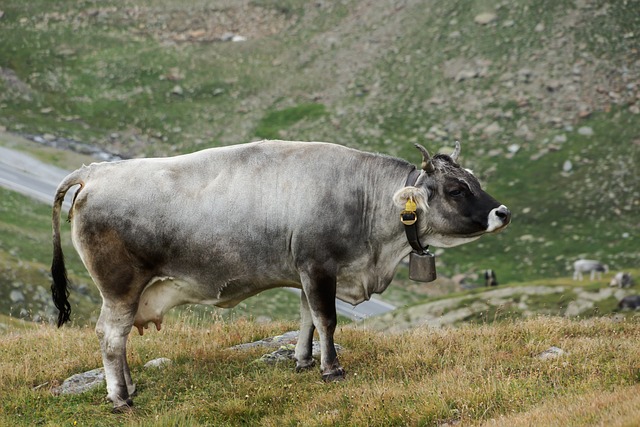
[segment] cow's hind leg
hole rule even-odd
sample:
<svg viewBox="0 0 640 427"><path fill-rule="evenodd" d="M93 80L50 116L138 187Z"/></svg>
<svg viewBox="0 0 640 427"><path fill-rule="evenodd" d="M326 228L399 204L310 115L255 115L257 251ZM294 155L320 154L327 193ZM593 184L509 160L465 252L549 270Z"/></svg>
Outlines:
<svg viewBox="0 0 640 427"><path fill-rule="evenodd" d="M312 352L313 334L315 329L311 313L305 292L302 290L300 297L300 316L301 314L300 330L295 350L296 368L297 372L313 367L315 363L312 356Z"/></svg>
<svg viewBox="0 0 640 427"><path fill-rule="evenodd" d="M96 333L99 338L107 385L107 397L113 404L114 411L119 412L132 406L131 395L135 392L135 387L132 381L129 367L126 358L126 342L132 327L137 305L111 301L104 299L100 316L96 326Z"/></svg>
<svg viewBox="0 0 640 427"><path fill-rule="evenodd" d="M322 378L326 381L334 381L343 379L346 373L339 363L334 343L334 334L337 323L337 317L335 301L336 291L336 275L325 272L321 269L317 269L301 275L303 290L307 297L308 306L310 310L312 321L318 331L320 341L321 353L321 364Z"/></svg>

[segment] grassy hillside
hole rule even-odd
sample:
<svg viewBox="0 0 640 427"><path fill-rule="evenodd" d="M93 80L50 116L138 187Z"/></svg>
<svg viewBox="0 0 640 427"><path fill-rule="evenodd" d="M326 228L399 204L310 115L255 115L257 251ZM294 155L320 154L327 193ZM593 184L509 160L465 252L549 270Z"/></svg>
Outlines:
<svg viewBox="0 0 640 427"><path fill-rule="evenodd" d="M272 137L308 140L324 140L419 160L411 142L422 142L434 151L458 138L463 142L463 164L474 169L492 193L514 211L513 226L504 234L440 254L442 274L469 273L492 267L503 282L563 276L574 259L583 256L601 259L615 269L631 268L640 255L637 242L640 177L635 172L640 154L640 64L637 60L640 1L513 1L438 2L430 0L366 4L356 1L333 2L277 1L199 2L155 1L57 2L6 0L0 22L0 125L12 132L78 140L127 156L163 155Z"/></svg>
<svg viewBox="0 0 640 427"><path fill-rule="evenodd" d="M179 320L167 323L162 332L130 336L129 357L138 391L133 412L114 416L105 400L105 386L79 396L53 396L50 390L69 375L100 367L99 346L90 328L66 328L59 330L46 326L19 332L14 325L0 339L0 380L4 397L0 403L0 425L221 425L334 425L349 426L452 425L637 425L640 420L639 404L640 328L637 318L619 323L605 319L578 322L542 317L522 322L468 327L449 330L417 329L402 334L386 335L357 327L342 327L335 336L344 349L340 357L348 372L345 382L323 384L316 370L295 374L292 362L273 366L253 361L271 350L257 349L230 351L229 346L281 333L295 326L283 323L219 322L209 327L192 327ZM146 360L167 356L175 363L162 371L142 368ZM543 361L538 355L553 346L561 348L566 354Z"/></svg>

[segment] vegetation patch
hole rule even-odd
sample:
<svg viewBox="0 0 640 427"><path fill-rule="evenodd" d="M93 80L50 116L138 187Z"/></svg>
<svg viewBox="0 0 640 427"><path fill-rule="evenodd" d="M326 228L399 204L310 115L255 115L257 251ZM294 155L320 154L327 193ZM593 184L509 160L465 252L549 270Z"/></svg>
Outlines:
<svg viewBox="0 0 640 427"><path fill-rule="evenodd" d="M256 136L266 139L279 139L284 138L286 130L303 120L315 120L327 114L325 105L316 103L302 104L297 106L269 112L261 119L255 131Z"/></svg>

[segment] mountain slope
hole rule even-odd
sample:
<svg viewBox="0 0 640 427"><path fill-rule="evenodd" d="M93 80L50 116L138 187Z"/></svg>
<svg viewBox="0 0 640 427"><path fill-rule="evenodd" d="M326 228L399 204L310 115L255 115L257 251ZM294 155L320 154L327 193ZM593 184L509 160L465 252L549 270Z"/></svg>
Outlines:
<svg viewBox="0 0 640 427"><path fill-rule="evenodd" d="M601 258L614 269L630 268L639 256L637 239L640 178L635 170L640 161L639 53L640 1L607 2L602 0L437 2L432 0L323 2L285 1L151 2L26 2L10 0L3 3L0 21L0 124L12 132L87 142L126 156L163 155L266 137L329 141L418 160L412 142L422 142L434 151L458 138L463 142L462 162L481 177L490 191L514 211L513 224L507 232L465 247L440 252L440 269L444 274L473 273L490 266L504 282L565 275L575 257Z"/></svg>

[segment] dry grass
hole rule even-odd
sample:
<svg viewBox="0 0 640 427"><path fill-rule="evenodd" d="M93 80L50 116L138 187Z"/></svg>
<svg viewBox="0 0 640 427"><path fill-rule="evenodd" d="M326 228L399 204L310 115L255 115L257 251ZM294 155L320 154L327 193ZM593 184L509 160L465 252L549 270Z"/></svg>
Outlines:
<svg viewBox="0 0 640 427"><path fill-rule="evenodd" d="M315 370L297 375L290 364L268 366L253 362L264 350L230 351L229 346L280 333L296 326L285 322L261 325L246 321L230 322L223 321L204 327L178 319L161 332L130 336L129 358L139 390L134 411L126 415L112 415L103 399L105 388L78 396L52 396L50 388L69 376L101 365L97 340L90 329L68 328L57 330L47 326L24 330L11 329L0 341L0 385L5 394L0 407L0 425L62 425L76 422L80 425L258 425L269 426L296 425L440 425L447 423L502 425L633 425L639 423L640 322L633 319L621 322L604 319L573 321L556 318L541 318L510 323L439 330L422 329L392 336L348 325L337 332L337 341L346 348L340 358L348 371L347 381L324 385ZM149 358L170 357L175 363L165 371L145 370L141 367ZM554 360L540 360L537 355L551 346L558 346L569 353Z"/></svg>

